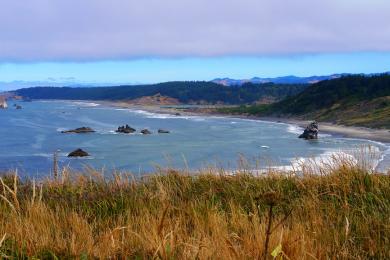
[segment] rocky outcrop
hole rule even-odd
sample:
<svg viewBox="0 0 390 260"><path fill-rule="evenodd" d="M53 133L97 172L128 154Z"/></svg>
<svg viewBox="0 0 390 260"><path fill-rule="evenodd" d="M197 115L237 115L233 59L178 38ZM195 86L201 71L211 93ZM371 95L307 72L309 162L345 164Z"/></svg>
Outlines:
<svg viewBox="0 0 390 260"><path fill-rule="evenodd" d="M299 138L303 138L308 140L313 139L317 139L318 137L319 127L318 129L318 124L315 120L314 122L310 123L306 128L303 133L299 136Z"/></svg>
<svg viewBox="0 0 390 260"><path fill-rule="evenodd" d="M72 130L61 131L61 133L90 133L95 132L92 128L88 127L79 127L81 128L77 128Z"/></svg>
<svg viewBox="0 0 390 260"><path fill-rule="evenodd" d="M126 124L125 126L119 126L117 130L115 131L118 133L123 133L128 134L133 133L137 130L133 128Z"/></svg>
<svg viewBox="0 0 390 260"><path fill-rule="evenodd" d="M85 157L90 155L85 151L79 148L80 149L77 149L68 154L68 157Z"/></svg>
<svg viewBox="0 0 390 260"><path fill-rule="evenodd" d="M162 129L158 129L158 133L170 133L170 131Z"/></svg>
<svg viewBox="0 0 390 260"><path fill-rule="evenodd" d="M145 135L149 134L153 134L147 129L143 129L142 131L141 129L141 133Z"/></svg>
<svg viewBox="0 0 390 260"><path fill-rule="evenodd" d="M160 106L165 105L163 106L170 105L179 105L181 104L179 100L168 96L164 96L159 93L156 94L152 96L144 96L136 99L125 101L123 101L127 104L135 105L140 106Z"/></svg>

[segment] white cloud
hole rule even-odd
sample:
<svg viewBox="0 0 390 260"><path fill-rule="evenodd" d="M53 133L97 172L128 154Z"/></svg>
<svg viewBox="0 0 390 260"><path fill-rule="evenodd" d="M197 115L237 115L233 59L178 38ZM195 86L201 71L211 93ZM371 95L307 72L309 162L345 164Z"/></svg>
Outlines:
<svg viewBox="0 0 390 260"><path fill-rule="evenodd" d="M390 2L383 0L326 0L164 0L40 0L28 1L0 0L0 61L75 60L123 59L137 57L178 57L199 56L260 55L365 51L390 51Z"/></svg>

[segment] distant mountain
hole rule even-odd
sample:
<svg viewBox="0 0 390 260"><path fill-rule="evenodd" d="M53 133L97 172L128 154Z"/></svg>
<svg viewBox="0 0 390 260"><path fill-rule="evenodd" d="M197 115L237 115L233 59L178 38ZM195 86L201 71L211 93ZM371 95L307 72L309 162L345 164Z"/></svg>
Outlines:
<svg viewBox="0 0 390 260"><path fill-rule="evenodd" d="M228 86L240 86L248 82L256 84L266 83L285 84L313 84L325 80L335 79L344 76L353 75L348 73L343 73L341 74L335 74L324 76L319 76L299 77L291 75L290 76L286 76L271 78L266 78L254 77L250 79L241 79L221 78L217 78L211 81L221 85ZM370 76L382 74L390 74L390 72L383 73L361 74L358 75L363 75Z"/></svg>
<svg viewBox="0 0 390 260"><path fill-rule="evenodd" d="M75 88L84 87L82 88L90 87L115 86L120 84L110 83L99 83L79 82L70 80L62 81L58 80L58 81L54 80L40 81L29 81L15 80L17 81L3 82L0 81L0 91L9 91L24 88L35 87L40 86L61 87L65 87L63 86Z"/></svg>
<svg viewBox="0 0 390 260"><path fill-rule="evenodd" d="M347 74L335 74L327 76L318 76L302 77L292 76L294 75L280 77L270 78L266 78L254 77L250 79L241 79L221 78L217 78L211 81L222 85L229 86L240 86L248 82L256 84L266 83L287 84L312 84L321 81L325 80L338 78L344 75L349 75Z"/></svg>

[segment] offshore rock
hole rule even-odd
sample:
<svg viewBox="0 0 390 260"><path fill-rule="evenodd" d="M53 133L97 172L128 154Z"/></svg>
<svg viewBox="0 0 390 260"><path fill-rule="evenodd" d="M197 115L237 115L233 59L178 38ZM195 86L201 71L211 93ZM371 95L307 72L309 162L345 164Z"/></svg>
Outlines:
<svg viewBox="0 0 390 260"><path fill-rule="evenodd" d="M299 138L303 138L307 140L316 139L318 138L318 134L319 130L318 124L315 120L314 122L310 123L306 128L303 133L299 136Z"/></svg>
<svg viewBox="0 0 390 260"><path fill-rule="evenodd" d="M127 124L124 126L119 126L117 130L115 131L119 133L124 133L128 134L133 133L137 130L131 127Z"/></svg>
<svg viewBox="0 0 390 260"><path fill-rule="evenodd" d="M89 154L83 150L79 148L80 149L75 150L68 154L68 157L84 157L89 156Z"/></svg>
<svg viewBox="0 0 390 260"><path fill-rule="evenodd" d="M151 134L151 133L148 129L145 129L141 130L141 133L145 135L147 134Z"/></svg>
<svg viewBox="0 0 390 260"><path fill-rule="evenodd" d="M61 131L61 133L88 133L95 132L92 128L88 127L79 127L81 128L77 128L72 130Z"/></svg>
<svg viewBox="0 0 390 260"><path fill-rule="evenodd" d="M158 133L170 133L170 131L162 129L158 129Z"/></svg>

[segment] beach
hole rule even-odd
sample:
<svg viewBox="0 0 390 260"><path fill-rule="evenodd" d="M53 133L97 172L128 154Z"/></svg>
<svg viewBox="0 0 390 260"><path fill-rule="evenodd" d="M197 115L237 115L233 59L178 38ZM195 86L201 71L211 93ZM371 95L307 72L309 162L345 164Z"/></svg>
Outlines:
<svg viewBox="0 0 390 260"><path fill-rule="evenodd" d="M153 171L156 166L179 168L189 168L193 171L210 167L215 167L233 170L241 166L240 158L245 158L251 169L262 169L268 167L289 167L296 162L319 158L331 158L334 154L347 153L353 155L357 150L372 147L379 157L371 161L378 166L381 172L386 172L389 164L388 144L371 139L353 138L343 138L344 134L328 134L320 128L320 134L317 140L310 142L297 138L303 131L304 122L281 121L277 119L241 117L200 112L192 105L166 106L136 106L116 103L80 101L40 101L24 103L24 110L8 110L1 116L5 126L0 131L0 135L5 137L0 154L1 160L0 168L5 169L17 168L26 175L39 177L52 166L53 151L58 151L59 165L82 169L86 164L98 169L102 168L129 171L142 175ZM89 127L95 131L89 134L64 134L63 131L80 127ZM81 148L91 156L76 159L68 158L67 154L77 149ZM128 135L115 132L118 127L126 124L135 129L134 133ZM147 129L153 134L145 136L141 134L141 129ZM159 129L168 130L170 134L159 134ZM11 130L13 135L8 135Z"/></svg>
<svg viewBox="0 0 390 260"><path fill-rule="evenodd" d="M132 109L139 109L154 113L175 115L178 113L184 116L220 116L233 118L248 119L283 123L296 125L304 129L312 120L305 120L293 118L269 117L263 117L240 115L236 115L216 113L214 109L219 106L205 106L182 108L179 106L167 106L145 105L134 105L130 103L121 101L117 102L100 101L99 103L102 104L117 107ZM326 122L319 121L320 129L321 132L341 137L364 139L386 143L390 143L390 129L376 129L364 127L342 125ZM184 104L183 107L187 107Z"/></svg>

